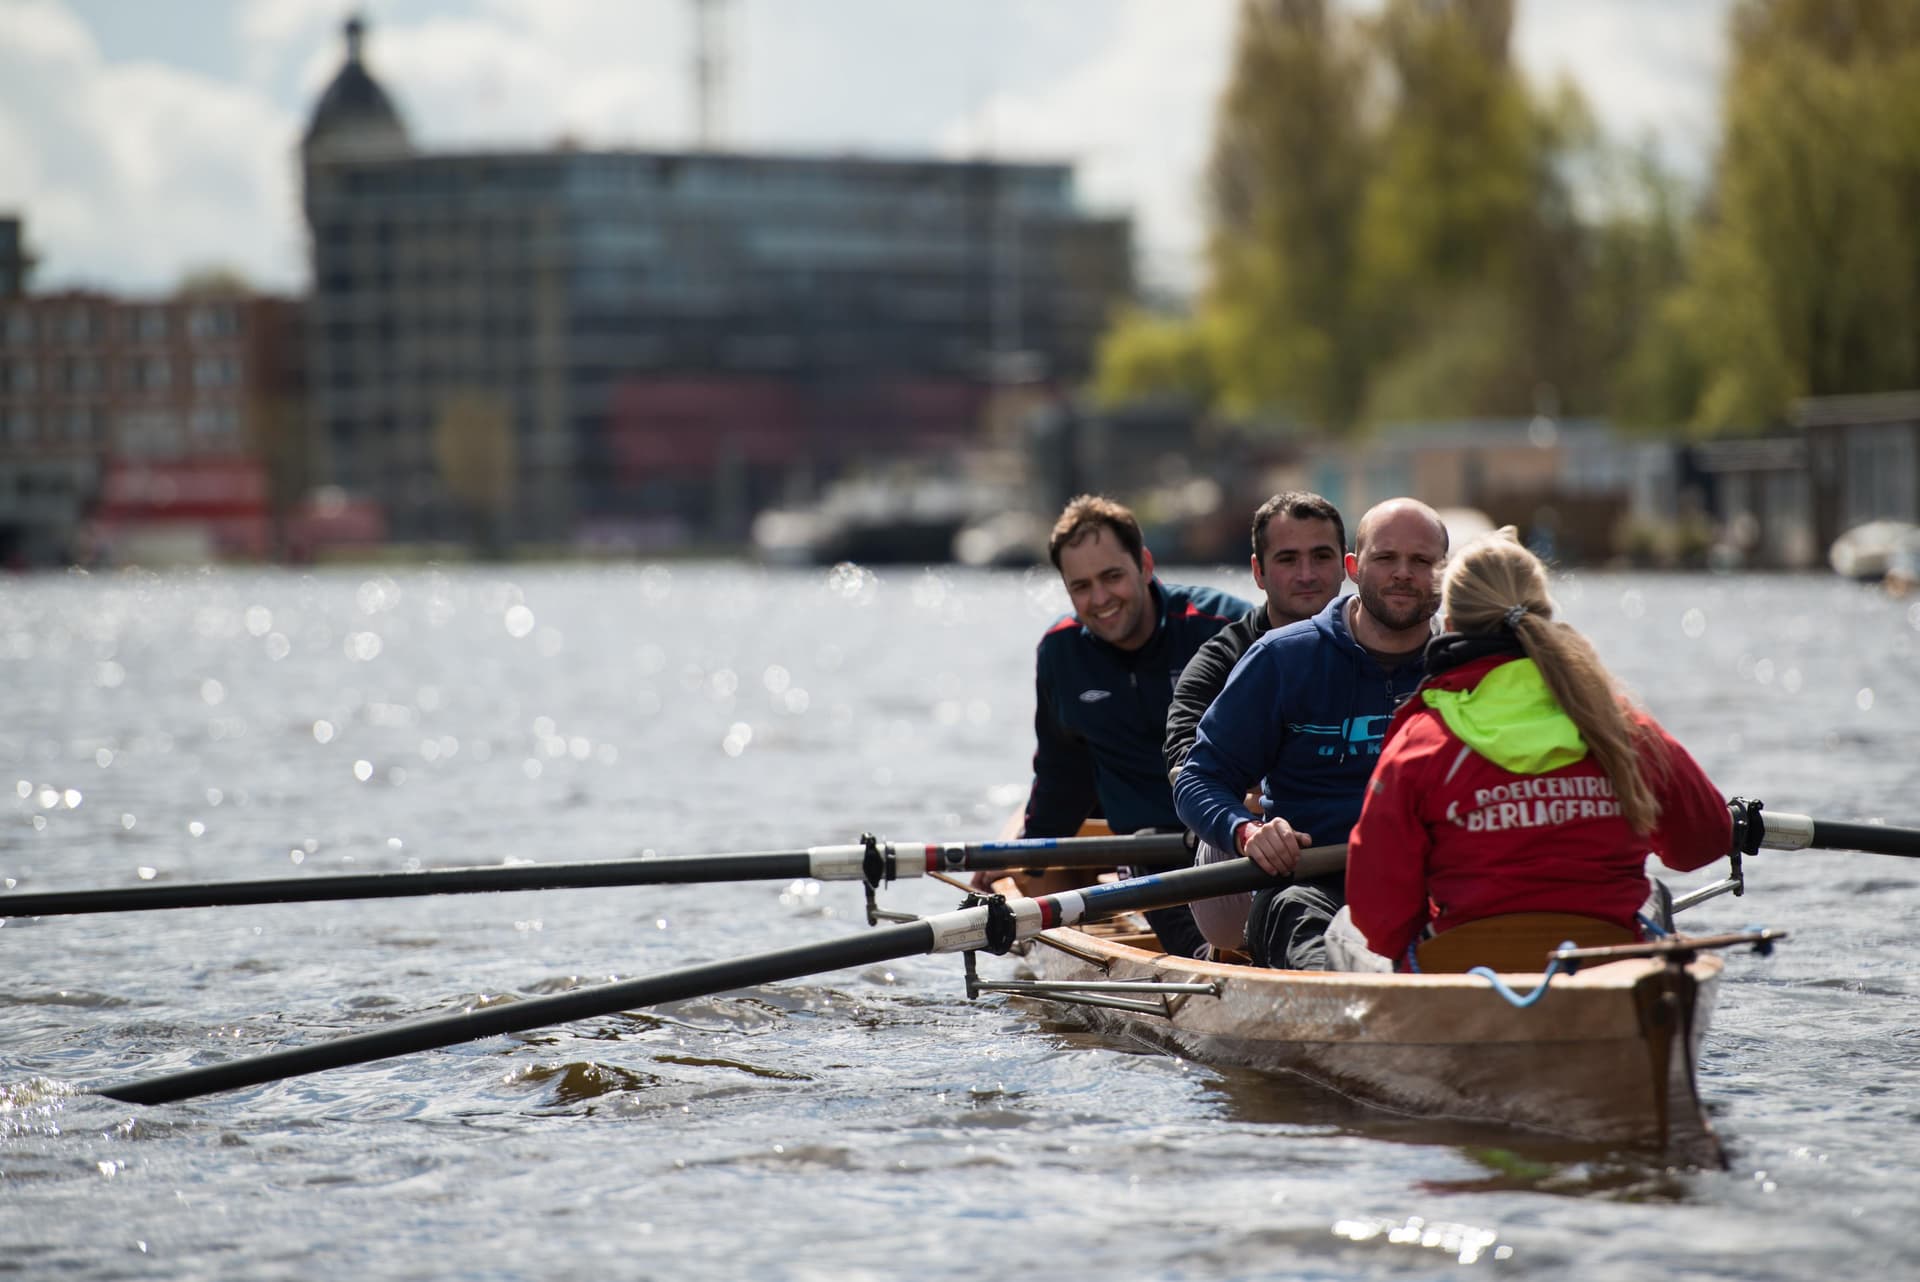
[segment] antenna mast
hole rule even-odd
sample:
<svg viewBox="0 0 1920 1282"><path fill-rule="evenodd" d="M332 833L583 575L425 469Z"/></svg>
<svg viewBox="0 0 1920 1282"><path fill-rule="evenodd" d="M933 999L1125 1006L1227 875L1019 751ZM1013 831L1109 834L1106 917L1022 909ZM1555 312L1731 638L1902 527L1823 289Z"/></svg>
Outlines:
<svg viewBox="0 0 1920 1282"><path fill-rule="evenodd" d="M726 11L728 0L692 0L695 31L695 51L693 61L693 77L697 147L704 152L721 149L725 131L724 113L727 69Z"/></svg>

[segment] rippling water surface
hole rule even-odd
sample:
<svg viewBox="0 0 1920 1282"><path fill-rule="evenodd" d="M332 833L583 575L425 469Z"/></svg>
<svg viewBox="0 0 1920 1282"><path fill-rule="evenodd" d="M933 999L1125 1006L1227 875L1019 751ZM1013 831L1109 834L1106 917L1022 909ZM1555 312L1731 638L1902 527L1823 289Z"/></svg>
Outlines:
<svg viewBox="0 0 1920 1282"><path fill-rule="evenodd" d="M423 1016L864 930L858 888L840 882L550 892L9 920L0 929L0 1274L40 1277L746 1277L776 1279L951 1276L1719 1278L1902 1277L1919 1271L1920 864L1890 857L1809 852L1753 860L1749 894L1694 909L1692 928L1787 927L1795 935L1772 959L1733 956L1701 1072L1733 1169L1671 1172L1640 1156L1364 1111L1308 1086L1211 1068L1094 1038L1033 1008L965 1000L958 959L925 957L531 1032L161 1107L114 1104L88 1088ZM989 837L1024 793L1030 742L1032 645L1063 598L1050 576L673 566L107 575L0 580L0 883L17 891L811 846L874 832L905 840ZM1567 613L1726 790L1819 816L1920 824L1920 608L1828 579L1577 576L1558 585ZM955 893L915 883L888 892L895 907L943 911ZM1244 591L1237 575L1184 576Z"/></svg>

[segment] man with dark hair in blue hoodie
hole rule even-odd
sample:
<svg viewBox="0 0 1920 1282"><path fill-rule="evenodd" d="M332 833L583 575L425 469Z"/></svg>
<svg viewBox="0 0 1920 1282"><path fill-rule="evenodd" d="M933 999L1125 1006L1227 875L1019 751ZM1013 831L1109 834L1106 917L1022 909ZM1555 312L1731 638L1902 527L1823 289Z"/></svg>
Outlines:
<svg viewBox="0 0 1920 1282"><path fill-rule="evenodd" d="M1358 592L1337 598L1313 618L1271 631L1250 647L1201 721L1194 747L1175 782L1174 797L1180 820L1215 848L1247 856L1275 875L1290 874L1304 846L1343 844L1356 819L1391 715L1424 676L1424 651L1438 603L1439 573L1448 548L1446 527L1430 506L1402 497L1375 506L1361 519L1346 563ZM1344 902L1344 873L1298 882L1258 900L1248 922L1247 944L1257 963L1294 969L1324 969L1326 926ZM1243 798L1254 782L1260 782L1264 816L1253 815Z"/></svg>

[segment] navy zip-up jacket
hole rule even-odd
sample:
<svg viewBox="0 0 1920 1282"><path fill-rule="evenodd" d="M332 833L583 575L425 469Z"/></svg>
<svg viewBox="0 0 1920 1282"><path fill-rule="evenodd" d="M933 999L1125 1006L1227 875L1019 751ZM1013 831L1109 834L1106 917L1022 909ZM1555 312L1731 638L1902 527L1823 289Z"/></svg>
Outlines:
<svg viewBox="0 0 1920 1282"><path fill-rule="evenodd" d="M1124 651L1096 638L1071 615L1055 623L1042 638L1037 653L1034 776L1022 831L1026 837L1071 836L1086 817L1098 813L1119 833L1179 826L1161 749L1175 681L1199 647L1218 630L1251 609L1247 602L1215 589L1162 583L1156 579L1148 584L1159 612L1153 637L1136 651Z"/></svg>
<svg viewBox="0 0 1920 1282"><path fill-rule="evenodd" d="M1318 846L1343 844L1359 816L1366 787L1394 710L1411 694L1426 671L1423 653L1388 672L1352 637L1347 624L1348 595L1338 597L1313 618L1268 632L1250 647L1201 721L1194 746L1174 784L1176 808L1182 823L1223 853L1235 851L1234 831L1241 822L1259 819L1243 803L1248 788L1259 779L1267 817L1281 816Z"/></svg>

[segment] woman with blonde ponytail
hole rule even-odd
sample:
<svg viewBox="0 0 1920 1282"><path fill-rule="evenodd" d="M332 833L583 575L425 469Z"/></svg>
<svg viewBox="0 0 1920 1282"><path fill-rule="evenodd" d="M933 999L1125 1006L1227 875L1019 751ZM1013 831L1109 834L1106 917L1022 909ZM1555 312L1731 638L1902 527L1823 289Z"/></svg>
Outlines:
<svg viewBox="0 0 1920 1282"><path fill-rule="evenodd" d="M1670 868L1690 871L1726 854L1732 829L1725 801L1693 759L1651 717L1629 705L1585 638L1553 616L1545 568L1508 527L1458 550L1444 577L1441 610L1444 632L1427 649L1428 678L1394 718L1351 841L1346 887L1353 923L1374 951L1408 966L1416 942L1475 922L1484 924L1455 942L1542 914L1568 915L1609 926L1590 936L1597 942L1640 935L1637 914L1649 893L1644 857L1653 852Z"/></svg>

